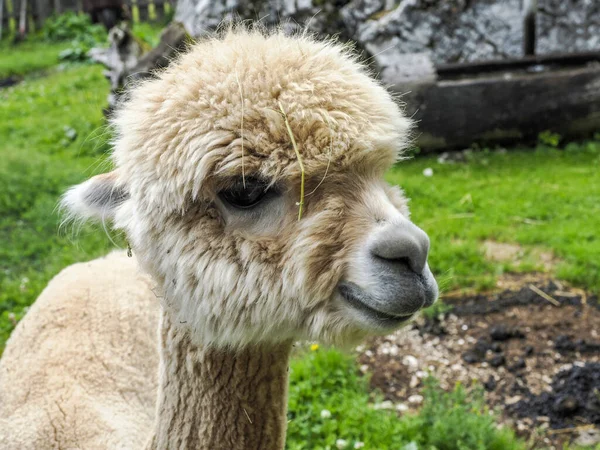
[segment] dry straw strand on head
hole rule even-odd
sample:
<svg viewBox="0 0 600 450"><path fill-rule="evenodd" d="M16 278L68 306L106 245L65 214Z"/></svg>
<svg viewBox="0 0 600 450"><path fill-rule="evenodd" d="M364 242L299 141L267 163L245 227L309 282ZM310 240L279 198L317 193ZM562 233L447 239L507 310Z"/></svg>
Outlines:
<svg viewBox="0 0 600 450"><path fill-rule="evenodd" d="M241 153L242 175L242 179L243 187L246 188L245 177L244 152L244 118L245 110L244 112L245 107L242 86L239 79L238 74L236 69L235 74L236 80L239 90L241 102L241 123L240 125L241 129L240 133L241 137Z"/></svg>
<svg viewBox="0 0 600 450"><path fill-rule="evenodd" d="M329 118L326 117L327 122L330 130L330 141L328 157L328 161L325 172L323 176L323 177L318 184L310 193L306 195L307 197L313 195L322 184L325 180L329 171L330 166L333 153L333 135L334 133Z"/></svg>
<svg viewBox="0 0 600 450"><path fill-rule="evenodd" d="M300 220L302 216L304 201L305 179L305 172L302 158L298 149L298 147L294 136L286 113L281 102L278 101L279 108L284 118L285 124L292 143L292 145L296 154L301 171L301 185L300 200L298 204L299 208L298 216L298 220Z"/></svg>

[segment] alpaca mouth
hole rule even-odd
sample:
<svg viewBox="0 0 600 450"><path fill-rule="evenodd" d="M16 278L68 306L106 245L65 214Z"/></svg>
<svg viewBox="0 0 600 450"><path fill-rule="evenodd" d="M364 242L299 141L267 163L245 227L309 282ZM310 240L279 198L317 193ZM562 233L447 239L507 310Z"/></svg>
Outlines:
<svg viewBox="0 0 600 450"><path fill-rule="evenodd" d="M351 306L356 310L361 312L371 319L375 321L380 325L387 328L397 326L411 319L414 314L404 315L394 315L383 312L373 308L359 298L367 295L357 285L346 283L341 283L338 288L342 298ZM362 295L357 295L357 290L361 291Z"/></svg>

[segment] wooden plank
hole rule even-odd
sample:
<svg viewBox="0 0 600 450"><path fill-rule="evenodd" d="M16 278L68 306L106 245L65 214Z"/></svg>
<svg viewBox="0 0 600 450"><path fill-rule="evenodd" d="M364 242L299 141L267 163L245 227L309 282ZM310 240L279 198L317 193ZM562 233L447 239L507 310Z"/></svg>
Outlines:
<svg viewBox="0 0 600 450"><path fill-rule="evenodd" d="M18 22L19 13L21 6L20 7L21 3L22 0L11 0L12 5L12 9L9 14L9 17L17 22Z"/></svg>
<svg viewBox="0 0 600 450"><path fill-rule="evenodd" d="M165 1L155 0L154 3L154 20L159 21L163 21L167 13L165 9Z"/></svg>
<svg viewBox="0 0 600 450"><path fill-rule="evenodd" d="M33 17L37 28L41 28L46 20L52 15L53 11L53 7L51 3L47 0L34 0L36 1L32 4L33 8Z"/></svg>
<svg viewBox="0 0 600 450"><path fill-rule="evenodd" d="M145 0L139 0L137 1L138 15L139 21L147 21L150 19L149 10L150 2Z"/></svg>
<svg viewBox="0 0 600 450"><path fill-rule="evenodd" d="M138 22L139 20L139 11L137 7L137 3L136 0L126 0L125 2L127 7L129 10L129 14L133 22Z"/></svg>
<svg viewBox="0 0 600 450"><path fill-rule="evenodd" d="M60 0L61 2L61 13L63 13L67 11L77 12L79 11L79 7L78 0Z"/></svg>
<svg viewBox="0 0 600 450"><path fill-rule="evenodd" d="M532 69L536 66L551 65L559 65L563 67L575 67L584 64L596 61L600 61L600 51L590 51L588 52L582 52L566 54L537 55L516 59L507 59L503 60L437 65L435 68L438 75L442 78L462 77L470 74L475 75L503 71L508 71Z"/></svg>
<svg viewBox="0 0 600 450"><path fill-rule="evenodd" d="M407 105L407 114L417 120L419 136L417 143L425 152L440 151L456 148L465 148L476 142L487 144L503 144L516 141L523 142L535 140L541 131L550 130L566 137L576 138L589 136L597 132L600 121L600 67L592 65L584 65L577 67L562 67L532 74L524 71L491 73L459 79L439 80L428 83L398 84L392 87L395 92L403 95L402 99Z"/></svg>
<svg viewBox="0 0 600 450"><path fill-rule="evenodd" d="M7 34L11 32L15 29L15 24L14 20L12 16L14 5L7 0L4 0L3 21L3 34Z"/></svg>
<svg viewBox="0 0 600 450"><path fill-rule="evenodd" d="M24 38L28 30L27 25L27 14L28 0L20 0L20 3L18 11L19 16L18 27L18 32L20 39Z"/></svg>

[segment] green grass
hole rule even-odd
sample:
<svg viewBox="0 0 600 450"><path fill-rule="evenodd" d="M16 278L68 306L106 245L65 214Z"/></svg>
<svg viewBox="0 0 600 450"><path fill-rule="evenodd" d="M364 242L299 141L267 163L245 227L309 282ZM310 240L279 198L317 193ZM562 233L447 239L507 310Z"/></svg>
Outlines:
<svg viewBox="0 0 600 450"><path fill-rule="evenodd" d="M407 414L399 418L395 412L374 409L372 404L382 399L368 394L368 380L358 374L354 359L336 351L319 349L296 357L291 364L287 446L289 450L311 449L316 450L335 449L337 440L342 439L348 444L344 448L352 449L359 442L363 443L365 449L392 450L412 449L435 450L510 450L525 449L525 445L517 439L509 429L497 429L494 416L484 407L483 392L478 388L466 389L458 384L453 391L447 393L438 388L433 379L429 381L424 393L425 401L418 415Z"/></svg>
<svg viewBox="0 0 600 450"><path fill-rule="evenodd" d="M402 186L411 199L412 219L428 233L432 241L430 264L446 289L465 287L487 288L492 286L496 277L506 270L533 270L541 267L530 262L519 267L487 261L482 251L482 242L487 239L496 241L521 244L526 250L541 249L552 251L561 261L556 270L557 276L600 293L600 183L600 140L577 144L568 144L564 150L541 146L535 149L513 149L506 153L484 152L473 154L466 163L440 165L435 157L420 158L399 164L387 176L388 181ZM425 177L422 172L426 168L433 168L433 176Z"/></svg>
<svg viewBox="0 0 600 450"><path fill-rule="evenodd" d="M108 238L101 232L85 232L75 241L67 234L58 234L59 215L55 212L57 200L67 187L82 180L96 171L107 148L104 140L96 137L102 133L103 120L101 110L104 105L108 89L100 67L82 66L53 74L43 79L27 80L18 86L0 91L0 225L0 305L0 350L18 318L23 314L24 308L31 304L52 276L66 265L104 253L111 247ZM72 129L77 133L73 140Z"/></svg>
<svg viewBox="0 0 600 450"><path fill-rule="evenodd" d="M47 30L43 29L38 34L28 37L25 41L14 44L10 38L0 40L0 80L12 76L22 77L34 73L56 68L60 61L59 54L66 49L81 46L71 39L66 39L62 41L46 42L43 33L49 34ZM157 45L163 28L157 24L140 22L133 24L132 31L144 48L148 49ZM98 26L91 26L88 34L84 30L77 30L82 37L87 37L91 46L95 42L101 43L105 37L104 32L97 32Z"/></svg>
<svg viewBox="0 0 600 450"><path fill-rule="evenodd" d="M59 63L59 53L70 46L68 42L49 44L41 44L40 42L26 41L16 45L4 40L0 42L0 79L12 76L23 76L32 72L40 71L54 67Z"/></svg>
<svg viewBox="0 0 600 450"><path fill-rule="evenodd" d="M156 23L138 22L133 24L132 32L142 43L150 48L154 47L159 44L160 39L160 35L164 28Z"/></svg>

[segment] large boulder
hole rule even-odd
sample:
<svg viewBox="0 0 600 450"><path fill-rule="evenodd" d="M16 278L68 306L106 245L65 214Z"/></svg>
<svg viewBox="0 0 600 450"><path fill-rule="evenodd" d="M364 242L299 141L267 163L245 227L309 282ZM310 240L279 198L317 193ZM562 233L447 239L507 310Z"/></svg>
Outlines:
<svg viewBox="0 0 600 450"><path fill-rule="evenodd" d="M215 30L223 21L244 20L259 22L267 27L280 26L289 32L307 29L322 36L337 35L344 40L352 38L347 32L339 10L351 0L255 0L251 1L243 0L179 0L176 9L175 20L180 21L193 36L200 37Z"/></svg>
<svg viewBox="0 0 600 450"><path fill-rule="evenodd" d="M558 53L566 53L588 51L600 51L600 1L596 0L538 0L537 29L537 53L541 54Z"/></svg>
<svg viewBox="0 0 600 450"><path fill-rule="evenodd" d="M381 72L384 80L392 81L401 61L400 55L410 53L427 53L432 61L437 64L500 59L520 56L522 52L523 19L519 0L405 0L394 2L382 0L354 0L343 8L341 13L352 38L359 42L374 60Z"/></svg>

